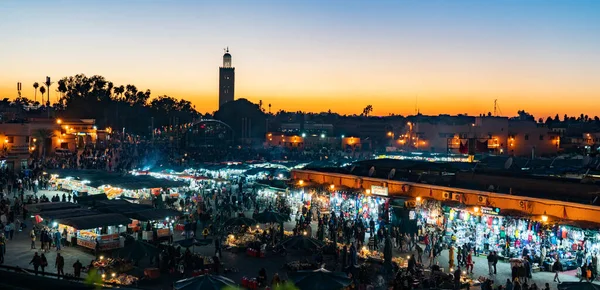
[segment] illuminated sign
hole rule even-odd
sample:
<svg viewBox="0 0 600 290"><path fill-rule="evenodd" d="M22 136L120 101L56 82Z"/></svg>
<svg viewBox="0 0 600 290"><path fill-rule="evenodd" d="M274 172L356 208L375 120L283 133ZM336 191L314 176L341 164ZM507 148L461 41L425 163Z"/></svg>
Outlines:
<svg viewBox="0 0 600 290"><path fill-rule="evenodd" d="M500 210L499 208L481 207L481 212L482 214L493 215L499 215Z"/></svg>
<svg viewBox="0 0 600 290"><path fill-rule="evenodd" d="M371 193L374 195L384 196L388 196L388 189L387 187L379 186L372 185L371 188Z"/></svg>

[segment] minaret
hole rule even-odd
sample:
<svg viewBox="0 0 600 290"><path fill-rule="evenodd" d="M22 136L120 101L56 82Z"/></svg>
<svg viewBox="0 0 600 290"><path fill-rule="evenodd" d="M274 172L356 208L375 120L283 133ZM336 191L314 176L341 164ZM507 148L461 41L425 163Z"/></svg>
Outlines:
<svg viewBox="0 0 600 290"><path fill-rule="evenodd" d="M235 69L232 65L232 58L227 47L223 56L223 65L220 69L219 78L219 108L226 103L234 100L235 71Z"/></svg>

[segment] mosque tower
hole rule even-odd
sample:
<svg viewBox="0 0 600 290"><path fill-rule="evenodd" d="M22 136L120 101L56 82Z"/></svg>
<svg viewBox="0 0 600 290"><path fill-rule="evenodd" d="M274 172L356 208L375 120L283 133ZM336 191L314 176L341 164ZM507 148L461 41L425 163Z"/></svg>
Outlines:
<svg viewBox="0 0 600 290"><path fill-rule="evenodd" d="M235 71L235 69L232 65L232 58L227 47L223 56L223 65L220 69L219 78L219 108L226 103L234 100Z"/></svg>

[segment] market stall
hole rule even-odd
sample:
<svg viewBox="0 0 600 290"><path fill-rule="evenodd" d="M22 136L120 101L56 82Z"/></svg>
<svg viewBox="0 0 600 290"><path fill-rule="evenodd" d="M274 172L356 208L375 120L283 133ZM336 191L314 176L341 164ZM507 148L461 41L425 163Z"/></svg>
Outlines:
<svg viewBox="0 0 600 290"><path fill-rule="evenodd" d="M67 229L68 234L76 238L76 244L89 249L95 250L97 244L100 251L116 249L122 247L122 240L118 234L126 230L125 225L129 224L129 219L123 215L117 214L98 214L79 217L65 218L58 219L57 224Z"/></svg>
<svg viewBox="0 0 600 290"><path fill-rule="evenodd" d="M494 251L500 254L504 247L504 243L506 236L505 217L498 215L499 211L491 209L484 208L475 212L466 209L450 208L446 213L446 236L447 242L452 243L457 246L462 246L467 243L472 244L478 253L488 253Z"/></svg>

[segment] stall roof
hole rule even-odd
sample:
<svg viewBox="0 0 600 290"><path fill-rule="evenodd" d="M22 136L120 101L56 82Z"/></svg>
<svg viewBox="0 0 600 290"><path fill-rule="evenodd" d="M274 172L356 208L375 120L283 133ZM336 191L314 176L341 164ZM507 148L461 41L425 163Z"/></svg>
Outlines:
<svg viewBox="0 0 600 290"><path fill-rule="evenodd" d="M131 190L150 188L160 188L165 187L169 188L185 186L187 184L182 181L176 181L164 179L159 179L151 176L143 175L137 176L129 175L125 175L98 170L83 170L62 169L58 170L51 170L47 172L51 174L56 174L61 178L72 177L79 180L86 180L90 182L88 186L95 187L99 187L103 185L108 185L119 188Z"/></svg>
<svg viewBox="0 0 600 290"><path fill-rule="evenodd" d="M77 204L73 203L65 202L51 202L53 203L47 202L49 203L39 203L35 204L27 205L27 209L32 213L36 213L52 211L56 211L70 209L74 209L81 208L81 206Z"/></svg>
<svg viewBox="0 0 600 290"><path fill-rule="evenodd" d="M177 217L182 215L181 212L169 209L152 209L148 210L130 213L126 213L124 214L134 219L141 220L141 221L160 220L164 219L168 217Z"/></svg>
<svg viewBox="0 0 600 290"><path fill-rule="evenodd" d="M75 197L75 200L80 204L89 205L87 206L92 206L98 203L99 202L108 200L108 197L104 194L93 194L91 195L84 195Z"/></svg>
<svg viewBox="0 0 600 290"><path fill-rule="evenodd" d="M130 219L120 214L111 213L107 214L101 214L85 216L69 218L58 219L59 224L65 224L80 230L89 229L105 226L126 225L130 223Z"/></svg>
<svg viewBox="0 0 600 290"><path fill-rule="evenodd" d="M100 214L99 212L92 210L84 208L74 208L76 209L71 209L61 210L42 212L39 214L42 218L47 219L62 219L78 217L94 215Z"/></svg>
<svg viewBox="0 0 600 290"><path fill-rule="evenodd" d="M150 205L136 204L132 203L122 200L108 200L97 203L95 208L100 212L109 213L119 213L126 216L130 218L144 221L165 219L167 217L172 217L181 216L181 213L177 211L168 209L156 209Z"/></svg>

